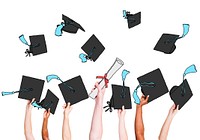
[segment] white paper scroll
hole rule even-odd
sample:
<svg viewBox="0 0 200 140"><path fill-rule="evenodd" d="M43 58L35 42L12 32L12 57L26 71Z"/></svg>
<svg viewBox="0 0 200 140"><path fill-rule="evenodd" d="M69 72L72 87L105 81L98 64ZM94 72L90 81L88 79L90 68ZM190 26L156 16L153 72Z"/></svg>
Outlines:
<svg viewBox="0 0 200 140"><path fill-rule="evenodd" d="M106 77L109 81L113 76L124 64L124 62L118 58L117 57L115 61L106 74L107 74L107 77ZM96 87L89 95L92 99L95 99L96 95L97 97L98 90ZM99 86L102 88L104 88L106 83L105 84L105 80L103 79L99 82Z"/></svg>

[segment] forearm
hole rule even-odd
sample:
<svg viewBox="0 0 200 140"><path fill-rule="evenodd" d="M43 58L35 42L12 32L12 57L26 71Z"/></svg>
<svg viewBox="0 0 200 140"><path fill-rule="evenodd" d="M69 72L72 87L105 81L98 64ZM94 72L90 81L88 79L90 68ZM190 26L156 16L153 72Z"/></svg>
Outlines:
<svg viewBox="0 0 200 140"><path fill-rule="evenodd" d="M71 134L69 122L69 118L68 117L64 117L63 122L62 135L63 140L71 140Z"/></svg>
<svg viewBox="0 0 200 140"><path fill-rule="evenodd" d="M34 138L32 132L31 116L31 110L26 110L24 124L24 133L26 140L34 140Z"/></svg>
<svg viewBox="0 0 200 140"><path fill-rule="evenodd" d="M92 120L90 133L89 135L89 139L92 140L100 140L102 138L103 128L102 122L102 118L103 106L102 108L103 104L102 101L97 101L99 102L96 102L95 106Z"/></svg>
<svg viewBox="0 0 200 140"><path fill-rule="evenodd" d="M144 138L144 127L142 115L142 107L138 105L137 104L136 110L135 125L135 132L136 136L135 134L137 140L143 140Z"/></svg>
<svg viewBox="0 0 200 140"><path fill-rule="evenodd" d="M46 118L43 119L42 132L42 139L45 140L49 140L48 127L48 119Z"/></svg>
<svg viewBox="0 0 200 140"><path fill-rule="evenodd" d="M128 140L127 131L126 130L124 118L120 118L119 121L119 140Z"/></svg>
<svg viewBox="0 0 200 140"><path fill-rule="evenodd" d="M161 129L160 135L159 136L159 140L166 140L168 135L170 125L172 121L172 117L168 116L165 121Z"/></svg>

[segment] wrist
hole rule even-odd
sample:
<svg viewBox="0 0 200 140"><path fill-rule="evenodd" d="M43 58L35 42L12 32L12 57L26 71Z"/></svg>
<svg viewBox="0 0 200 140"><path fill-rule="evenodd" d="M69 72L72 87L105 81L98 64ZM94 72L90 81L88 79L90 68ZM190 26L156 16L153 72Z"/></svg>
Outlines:
<svg viewBox="0 0 200 140"><path fill-rule="evenodd" d="M136 105L136 109L142 109L142 105L138 104Z"/></svg>

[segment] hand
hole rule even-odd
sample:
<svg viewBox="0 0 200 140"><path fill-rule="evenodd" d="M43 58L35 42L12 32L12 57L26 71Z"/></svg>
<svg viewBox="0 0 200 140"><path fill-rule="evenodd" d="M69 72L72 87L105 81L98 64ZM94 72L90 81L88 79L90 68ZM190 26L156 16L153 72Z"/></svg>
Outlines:
<svg viewBox="0 0 200 140"><path fill-rule="evenodd" d="M26 107L27 112L28 111L31 111L33 106L32 105L33 101L34 103L35 98L31 99L33 100L28 100Z"/></svg>
<svg viewBox="0 0 200 140"><path fill-rule="evenodd" d="M95 84L95 88L97 88L98 92L97 97L95 99L96 103L98 101L103 101L103 99L105 91L105 86L102 90L98 83L97 81ZM93 90L94 90L94 89L93 88Z"/></svg>
<svg viewBox="0 0 200 140"><path fill-rule="evenodd" d="M50 115L50 107L49 109L44 111L43 117L44 119L48 119Z"/></svg>
<svg viewBox="0 0 200 140"><path fill-rule="evenodd" d="M176 108L176 105L174 103L173 105L170 109L168 115L168 116L173 118L176 114L178 112L179 106L178 104Z"/></svg>
<svg viewBox="0 0 200 140"><path fill-rule="evenodd" d="M138 106L142 107L142 106L147 104L148 102L149 96L149 94L146 98L143 94L140 100L140 104Z"/></svg>
<svg viewBox="0 0 200 140"><path fill-rule="evenodd" d="M64 104L63 106L64 112L64 117L67 118L68 118L70 111L71 113L72 107L71 108L70 103L66 104L68 105Z"/></svg>
<svg viewBox="0 0 200 140"><path fill-rule="evenodd" d="M126 111L123 105L121 110L120 108L118 111L118 115L119 119L123 119L125 117Z"/></svg>

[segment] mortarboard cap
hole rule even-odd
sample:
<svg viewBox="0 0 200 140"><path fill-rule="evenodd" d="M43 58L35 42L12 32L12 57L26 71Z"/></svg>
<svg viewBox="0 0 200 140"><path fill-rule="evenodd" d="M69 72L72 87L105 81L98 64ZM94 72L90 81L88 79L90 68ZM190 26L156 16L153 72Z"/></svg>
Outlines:
<svg viewBox="0 0 200 140"><path fill-rule="evenodd" d="M175 44L177 40L184 37L189 31L189 24L183 24L183 32L182 36L181 36L174 34L168 34L166 33L162 34L162 35L154 48L154 50L160 51L166 53L166 54L170 54L173 53L176 48Z"/></svg>
<svg viewBox="0 0 200 140"><path fill-rule="evenodd" d="M132 107L130 94L130 90L129 87L117 85L112 85L112 92L113 108L116 109L121 109L122 107L123 105L125 109L131 109Z"/></svg>
<svg viewBox="0 0 200 140"><path fill-rule="evenodd" d="M132 107L130 94L130 90L129 87L125 86L125 80L127 76L130 72L124 69L122 72L121 77L122 75L123 86L119 85L112 85L112 95L110 101L107 101L107 103L108 105L104 107L104 109L107 108L105 111L106 111L110 110L108 111L112 112L112 108L117 109L121 109L123 105L125 109L131 109Z"/></svg>
<svg viewBox="0 0 200 140"><path fill-rule="evenodd" d="M66 103L70 102L71 105L75 104L79 102L88 98L88 94L86 90L85 86L82 80L81 76L76 76L78 77L75 77L67 81L63 82L60 85L59 83L59 87L61 91L63 96Z"/></svg>
<svg viewBox="0 0 200 140"><path fill-rule="evenodd" d="M123 16L126 20L127 19L128 24L128 28L131 28L135 26L140 24L141 22L141 12L139 12L135 14L129 14L131 13L124 10L123 11Z"/></svg>
<svg viewBox="0 0 200 140"><path fill-rule="evenodd" d="M30 38L31 45L30 50L32 52L33 56L45 53L47 53L47 49L46 45L45 36L43 35L36 35L28 37Z"/></svg>
<svg viewBox="0 0 200 140"><path fill-rule="evenodd" d="M144 95L146 96L150 95L149 96L148 102L152 102L150 101L154 100L168 92L168 88L166 84L162 74L159 68L157 69L152 71L142 76L137 78L137 80L138 80L141 87L141 90Z"/></svg>
<svg viewBox="0 0 200 140"><path fill-rule="evenodd" d="M85 31L81 25L68 17L64 15L62 15L62 19L64 20L64 24L65 24L63 28L61 29L64 31L71 33L76 33L77 32L79 28L83 31Z"/></svg>
<svg viewBox="0 0 200 140"><path fill-rule="evenodd" d="M187 79L186 79L178 86L173 86L171 90L170 91L170 96L173 101L176 104L174 105L179 105L179 110L186 104L193 95L189 85L187 81Z"/></svg>
<svg viewBox="0 0 200 140"><path fill-rule="evenodd" d="M31 52L33 55L33 56L45 53L47 53L47 50L46 43L44 35L39 35L29 36L30 42L30 46L28 43L25 38L23 34L20 36L19 37L19 38L21 41L23 43L28 46L29 46L29 48L28 50L27 48L25 53L28 54L25 56L30 56Z"/></svg>
<svg viewBox="0 0 200 140"><path fill-rule="evenodd" d="M50 107L50 111L53 115L55 112L57 107L58 101L59 103L59 98L55 95L48 89L46 96L40 103L35 102L36 104L37 105L33 104L33 106L37 107L38 104L38 108L45 108L47 111Z"/></svg>
<svg viewBox="0 0 200 140"><path fill-rule="evenodd" d="M82 54L80 54L79 57L81 58L82 62L87 62L88 59L93 60L95 62L105 49L105 48L102 44L97 38L94 34L88 39L88 41L80 48L88 55Z"/></svg>
<svg viewBox="0 0 200 140"><path fill-rule="evenodd" d="M170 91L170 96L172 100L173 100L176 105L179 105L179 111L185 104L193 95L189 85L187 81L187 79L185 79L185 76L192 73L196 73L197 71L196 67L194 64L186 68L183 74L183 83L182 81L181 85L177 86L173 86Z"/></svg>
<svg viewBox="0 0 200 140"><path fill-rule="evenodd" d="M22 79L20 88L18 98L29 100L33 100L31 99L35 98L35 101L40 101L40 99L43 89L44 84L44 80L34 78L26 76L23 76Z"/></svg>

